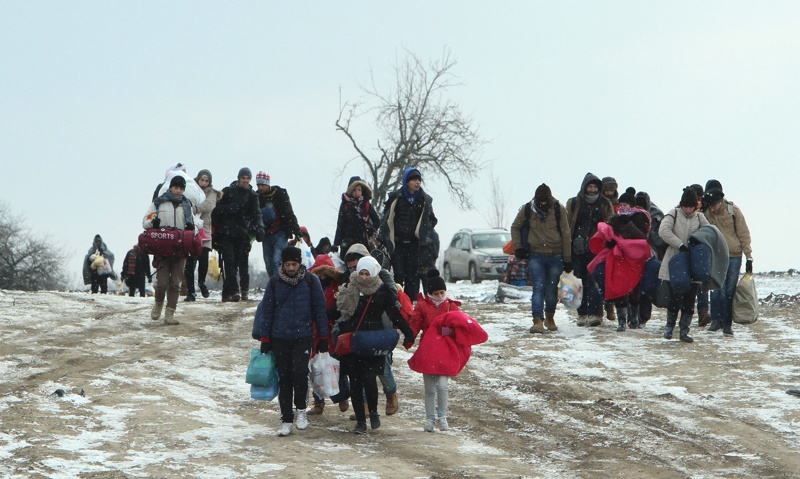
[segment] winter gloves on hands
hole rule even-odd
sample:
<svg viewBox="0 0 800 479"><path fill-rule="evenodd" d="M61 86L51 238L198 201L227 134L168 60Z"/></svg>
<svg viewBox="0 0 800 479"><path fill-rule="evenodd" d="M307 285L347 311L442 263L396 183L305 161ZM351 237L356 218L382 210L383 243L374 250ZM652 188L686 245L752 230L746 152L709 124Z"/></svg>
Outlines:
<svg viewBox="0 0 800 479"><path fill-rule="evenodd" d="M684 244L682 243L679 247L679 251L682 252L689 252L689 251L688 247Z"/></svg>
<svg viewBox="0 0 800 479"><path fill-rule="evenodd" d="M525 248L517 248L515 251L515 257L519 260L526 260L529 258L530 254L529 250Z"/></svg>
<svg viewBox="0 0 800 479"><path fill-rule="evenodd" d="M320 353L325 353L329 352L329 345L327 339L320 339L317 344L317 352Z"/></svg>
<svg viewBox="0 0 800 479"><path fill-rule="evenodd" d="M155 228L159 228L161 222L159 217L157 216L152 219L152 227Z"/></svg>
<svg viewBox="0 0 800 479"><path fill-rule="evenodd" d="M745 269L746 273L748 273L752 274L753 270L753 260L751 259L747 259L746 262Z"/></svg>
<svg viewBox="0 0 800 479"><path fill-rule="evenodd" d="M563 267L564 274L565 273L571 273L573 269L572 264L571 262L564 262Z"/></svg>
<svg viewBox="0 0 800 479"><path fill-rule="evenodd" d="M272 347L271 342L267 341L266 342L262 340L260 347L260 352L263 354L268 354L272 351Z"/></svg>

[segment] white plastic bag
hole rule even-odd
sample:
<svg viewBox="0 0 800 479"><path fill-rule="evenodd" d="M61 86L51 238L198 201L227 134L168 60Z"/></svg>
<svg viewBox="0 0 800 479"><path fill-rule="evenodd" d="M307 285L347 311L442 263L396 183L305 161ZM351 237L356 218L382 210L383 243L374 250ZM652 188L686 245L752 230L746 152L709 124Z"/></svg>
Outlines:
<svg viewBox="0 0 800 479"><path fill-rule="evenodd" d="M575 310L580 306L582 298L582 282L571 273L562 273L559 282L559 300L566 308Z"/></svg>
<svg viewBox="0 0 800 479"><path fill-rule="evenodd" d="M168 175L158 193L159 196L165 193L169 188L171 179L175 176L182 176L186 181L186 187L183 194L191 201L193 205L199 205L205 201L206 195L193 178L186 173L180 170L172 172Z"/></svg>
<svg viewBox="0 0 800 479"><path fill-rule="evenodd" d="M334 253L329 253L329 257L330 256L337 271L341 272L341 273L345 272L347 268L345 263L341 258L338 252Z"/></svg>
<svg viewBox="0 0 800 479"><path fill-rule="evenodd" d="M339 385L338 381L339 377L340 369L339 361L333 358L326 352L315 355L310 361L310 365L313 389L316 394L321 397L327 396L330 397L339 393Z"/></svg>
<svg viewBox="0 0 800 479"><path fill-rule="evenodd" d="M301 250L302 258L301 264L303 264L307 268L311 268L314 264L315 259L312 254L310 247L303 241L301 240L296 243L296 247L297 247Z"/></svg>

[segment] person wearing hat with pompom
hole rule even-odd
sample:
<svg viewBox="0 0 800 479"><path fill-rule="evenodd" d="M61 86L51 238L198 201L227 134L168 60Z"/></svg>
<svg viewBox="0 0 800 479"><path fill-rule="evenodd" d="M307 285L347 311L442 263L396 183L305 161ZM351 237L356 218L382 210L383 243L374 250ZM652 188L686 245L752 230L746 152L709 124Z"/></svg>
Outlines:
<svg viewBox="0 0 800 479"><path fill-rule="evenodd" d="M181 230L195 230L191 202L184 194L187 180L182 176L176 175L171 178L168 190L153 202L145 215L142 225L144 229L167 227L175 228ZM182 256L157 257L155 297L155 303L151 311L151 320L159 320L166 301L163 322L168 325L176 325L180 322L174 318L180 293L180 288L183 281L186 261L186 257Z"/></svg>
<svg viewBox="0 0 800 479"><path fill-rule="evenodd" d="M388 198L384 206L383 218L380 231L382 239L390 254L394 276L397 283L401 285L413 301L417 296L420 281L419 270L420 249L423 243L432 241L427 235L437 221L431 205L433 200L421 187L422 177L420 171L415 168L407 168L403 175L401 188L389 194Z"/></svg>
<svg viewBox="0 0 800 479"><path fill-rule="evenodd" d="M269 279L261 302L261 315L252 336L260 338L262 354L273 353L279 380L279 401L282 423L277 436L287 436L292 433L294 420L298 430L305 430L308 425L306 414L308 399L308 365L312 350L327 353L329 332L325 297L320 280L316 275L309 273L302 263L302 251L290 245L281 251L281 263L276 274Z"/></svg>
<svg viewBox="0 0 800 479"><path fill-rule="evenodd" d="M677 253L689 251L689 237L701 227L710 224L705 216L697 209L697 194L693 188L687 186L683 191L679 205L666 213L659 229L659 236L669 245L662 261L658 277L669 284L670 278L670 261ZM667 317L664 339L672 339L675 326L680 313L679 331L681 341L690 343L694 340L688 335L694 311L694 307L699 284L692 281L689 291L685 293L679 293L670 286L670 297L667 309Z"/></svg>
<svg viewBox="0 0 800 479"><path fill-rule="evenodd" d="M262 242L262 252L267 274L271 276L275 275L280 264L280 256L283 249L290 244L290 239L296 241L302 238L302 232L292 206L291 200L286 189L271 184L271 176L260 170L256 176L258 200L264 228L264 238ZM313 244L307 244L311 249Z"/></svg>
<svg viewBox="0 0 800 479"><path fill-rule="evenodd" d="M732 202L726 199L720 182L716 180L710 180L707 184L708 188L703 195L703 211L710 224L715 225L721 232L728 246L729 256L728 267L723 289L719 290L713 290L710 295L712 322L707 331L717 331L721 329L726 336L733 336L732 326L733 320L732 304L742 264L742 255L746 260L745 267L746 273L751 273L753 264L750 232L744 216L740 208Z"/></svg>
<svg viewBox="0 0 800 479"><path fill-rule="evenodd" d="M264 226L257 196L251 185L252 174L249 168L245 167L240 169L236 180L222 190L222 195L211 214L214 227L212 242L213 246L220 254L222 261L224 278L222 296L222 302L235 302L249 299L249 254L251 247L250 235L254 235L255 240L261 242L264 238Z"/></svg>

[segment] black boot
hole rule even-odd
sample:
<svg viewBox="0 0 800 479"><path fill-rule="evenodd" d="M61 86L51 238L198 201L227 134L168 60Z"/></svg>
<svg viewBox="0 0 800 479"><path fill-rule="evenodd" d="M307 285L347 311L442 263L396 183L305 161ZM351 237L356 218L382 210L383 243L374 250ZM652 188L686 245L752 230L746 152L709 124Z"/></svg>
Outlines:
<svg viewBox="0 0 800 479"><path fill-rule="evenodd" d="M693 342L693 338L689 336L689 332L693 314L689 313L682 312L680 316L680 341L689 343Z"/></svg>
<svg viewBox="0 0 800 479"><path fill-rule="evenodd" d="M627 322L628 312L628 307L617 307L617 314L618 326L616 329L617 332L625 331Z"/></svg>
<svg viewBox="0 0 800 479"><path fill-rule="evenodd" d="M201 292L202 297L204 298L208 298L210 294L208 289L204 282L200 282L198 286Z"/></svg>
<svg viewBox="0 0 800 479"><path fill-rule="evenodd" d="M713 320L711 324L708 328L707 331L709 331L713 332L718 331L722 329L722 325L719 321Z"/></svg>
<svg viewBox="0 0 800 479"><path fill-rule="evenodd" d="M732 319L728 319L726 318L723 323L723 334L726 336L733 336L732 325Z"/></svg>
<svg viewBox="0 0 800 479"><path fill-rule="evenodd" d="M353 430L353 433L358 434L366 434L367 430L366 425L366 421L357 421L356 425Z"/></svg>
<svg viewBox="0 0 800 479"><path fill-rule="evenodd" d="M378 412L371 412L370 415L370 425L371 429L375 430L379 428L380 428L381 424Z"/></svg>
<svg viewBox="0 0 800 479"><path fill-rule="evenodd" d="M628 325L629 329L638 329L640 326L639 322L638 309L638 305L636 306L630 305L629 308Z"/></svg>
<svg viewBox="0 0 800 479"><path fill-rule="evenodd" d="M664 334L664 339L673 339L673 331L677 321L678 313L677 311L673 312L668 310L667 315L667 320L665 329Z"/></svg>

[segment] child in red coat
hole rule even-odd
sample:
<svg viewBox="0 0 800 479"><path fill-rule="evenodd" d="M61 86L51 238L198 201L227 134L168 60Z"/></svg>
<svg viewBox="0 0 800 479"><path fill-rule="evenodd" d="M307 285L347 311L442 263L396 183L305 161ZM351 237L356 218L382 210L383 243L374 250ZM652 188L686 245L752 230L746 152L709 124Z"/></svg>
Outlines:
<svg viewBox="0 0 800 479"><path fill-rule="evenodd" d="M425 432L433 432L438 418L438 426L441 431L447 430L448 384L449 376L455 376L462 370L469 358L471 351L471 345L485 342L488 338L486 332L471 318L459 310L460 302L448 299L446 295L446 284L435 269L428 272L427 289L429 296L423 297L420 293L412 316L411 327L415 334L423 330L423 335L418 348L408 362L410 369L423 374L425 393L426 420L424 428Z"/></svg>

